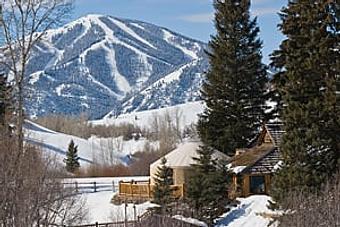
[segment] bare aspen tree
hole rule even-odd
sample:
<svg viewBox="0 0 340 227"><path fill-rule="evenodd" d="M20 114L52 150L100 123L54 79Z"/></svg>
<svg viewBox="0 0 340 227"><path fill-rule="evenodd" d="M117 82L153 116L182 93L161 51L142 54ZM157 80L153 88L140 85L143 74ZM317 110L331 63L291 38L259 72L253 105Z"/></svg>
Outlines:
<svg viewBox="0 0 340 227"><path fill-rule="evenodd" d="M183 112L178 108L176 108L174 114L174 128L176 133L179 140L181 141L183 140L182 131L181 127L184 122Z"/></svg>
<svg viewBox="0 0 340 227"><path fill-rule="evenodd" d="M1 14L1 27L0 35L1 51L3 55L0 59L0 64L13 78L16 100L16 121L18 145L19 150L23 151L23 134L25 86L24 81L27 65L35 45L44 38L44 36L48 30L61 23L70 12L72 9L72 0L0 0Z"/></svg>
<svg viewBox="0 0 340 227"><path fill-rule="evenodd" d="M54 226L68 224L78 224L85 218L86 214L84 207L84 201L79 196L75 195L75 190L69 187L64 187L62 168L55 158L43 156L39 150L32 146L24 145L24 152L20 154L20 159L16 158L19 152L16 145L12 141L13 139L9 136L1 136L0 141L0 226L9 227L34 226Z"/></svg>

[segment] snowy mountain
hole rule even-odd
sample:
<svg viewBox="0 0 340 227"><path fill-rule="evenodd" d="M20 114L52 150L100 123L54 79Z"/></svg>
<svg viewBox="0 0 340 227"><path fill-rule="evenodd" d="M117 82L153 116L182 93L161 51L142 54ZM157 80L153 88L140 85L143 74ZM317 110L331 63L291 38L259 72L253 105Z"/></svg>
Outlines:
<svg viewBox="0 0 340 227"><path fill-rule="evenodd" d="M92 119L99 118L110 112L115 114L159 108L198 100L200 87L202 79L202 73L208 69L208 62L203 50L207 47L204 43L183 36L164 28L149 23L100 15L88 15L57 29L48 31L45 40L41 42L35 47L28 65L27 85L28 83L26 110L29 115L38 116L52 113L73 114L87 113Z"/></svg>

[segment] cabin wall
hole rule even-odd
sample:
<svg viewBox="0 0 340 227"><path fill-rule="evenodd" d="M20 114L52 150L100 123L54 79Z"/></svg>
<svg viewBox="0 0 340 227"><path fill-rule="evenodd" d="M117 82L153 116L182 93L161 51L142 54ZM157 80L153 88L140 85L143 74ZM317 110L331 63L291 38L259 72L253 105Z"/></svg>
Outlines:
<svg viewBox="0 0 340 227"><path fill-rule="evenodd" d="M193 170L190 168L174 168L173 171L173 176L174 184L177 185L187 184L189 180L193 174Z"/></svg>
<svg viewBox="0 0 340 227"><path fill-rule="evenodd" d="M244 197L248 196L250 193L250 179L249 175L244 175L243 177L242 194Z"/></svg>
<svg viewBox="0 0 340 227"><path fill-rule="evenodd" d="M265 175L265 186L266 194L269 194L271 189L271 177L273 176L269 175Z"/></svg>
<svg viewBox="0 0 340 227"><path fill-rule="evenodd" d="M193 172L192 168L188 167L174 167L173 170L173 181L174 185L178 185L187 184L191 176L192 176ZM157 168L150 168L150 176L151 184L153 185L155 184L154 179L157 173Z"/></svg>

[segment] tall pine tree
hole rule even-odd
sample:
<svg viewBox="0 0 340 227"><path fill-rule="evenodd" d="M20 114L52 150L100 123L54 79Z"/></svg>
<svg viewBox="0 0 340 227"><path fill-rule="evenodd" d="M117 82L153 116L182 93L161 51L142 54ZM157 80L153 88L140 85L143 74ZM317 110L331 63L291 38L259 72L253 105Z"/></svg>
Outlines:
<svg viewBox="0 0 340 227"><path fill-rule="evenodd" d="M281 146L284 162L283 166L275 177L272 195L275 201L279 203L283 200L287 191L298 189L318 189L322 183L335 173L338 166L340 135L339 108L337 104L336 89L340 72L339 64L340 56L339 43L340 39L339 26L340 7L336 0L290 0L287 7L280 12L282 22L279 27L287 39L282 42L280 49L274 52L272 58L272 65L280 70L275 76L275 86L279 91L283 101L281 117L284 123L285 133Z"/></svg>
<svg viewBox="0 0 340 227"><path fill-rule="evenodd" d="M78 154L78 146L75 145L73 140L71 140L69 144L67 154L66 152L66 157L64 160L64 161L66 165L66 170L71 173L75 173L79 168L80 166Z"/></svg>
<svg viewBox="0 0 340 227"><path fill-rule="evenodd" d="M195 217L204 221L210 226L213 226L214 220L224 213L226 212L226 206L231 202L228 198L228 187L229 181L227 169L221 160L216 160L212 158L212 156L214 149L204 144L197 152L199 153L199 157L193 159L197 162L193 166L193 175L190 179L188 186L188 200L195 212Z"/></svg>
<svg viewBox="0 0 340 227"><path fill-rule="evenodd" d="M157 172L154 179L155 183L155 186L153 194L153 202L159 205L160 205L161 210L160 210L163 215L164 215L170 212L171 204L174 200L173 195L173 188L170 186L173 185L173 170L169 167L166 164L167 160L164 156L161 161L161 165L158 167Z"/></svg>
<svg viewBox="0 0 340 227"><path fill-rule="evenodd" d="M210 69L207 74L202 90L202 97L206 104L206 108L204 112L200 117L198 125L198 131L203 142L221 151L230 155L234 154L236 148L244 147L248 145L249 141L253 139L264 118L264 109L267 79L266 66L261 62L262 56L261 52L262 42L258 39L259 30L256 19L251 19L249 10L250 6L250 0L214 0L214 7L216 11L215 16L215 25L217 33L209 43L209 49L207 52L210 62Z"/></svg>

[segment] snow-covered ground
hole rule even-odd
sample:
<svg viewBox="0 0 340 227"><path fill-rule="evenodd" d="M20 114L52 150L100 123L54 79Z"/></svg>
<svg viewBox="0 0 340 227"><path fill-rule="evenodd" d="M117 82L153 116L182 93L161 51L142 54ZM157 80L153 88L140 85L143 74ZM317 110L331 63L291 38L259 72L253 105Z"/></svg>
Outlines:
<svg viewBox="0 0 340 227"><path fill-rule="evenodd" d="M268 214L274 213L267 206L268 202L271 198L265 195L256 195L245 198L238 198L238 201L240 201L240 204L227 213L221 218L216 226L220 227L224 226L233 227L265 227L269 225L271 220L260 215L265 213Z"/></svg>
<svg viewBox="0 0 340 227"><path fill-rule="evenodd" d="M144 181L149 179L149 177L102 177L100 178L74 178L65 180L69 182L87 183L96 182L99 184L105 184L110 185L106 188L100 189L96 193L90 190L83 191L82 196L86 201L86 207L88 210L88 218L84 220L84 224L97 222L102 223L108 222L123 221L125 217L124 215L125 205L120 205L118 206L111 203L112 198L118 189L112 190L112 181L117 187L120 180L129 181L133 180L140 181ZM227 226L230 227L265 227L269 225L271 220L263 216L262 214L270 214L274 213L267 207L270 197L263 195L255 195L245 198L238 198L239 203L237 207L233 208L227 213L222 216L218 222L217 227ZM154 206L151 202L147 202L142 204L136 205L136 216L143 214L147 208ZM175 218L191 223L193 223L199 226L206 226L204 222L191 218L176 215ZM127 216L128 220L134 220L134 211L133 204L128 204L127 209Z"/></svg>
<svg viewBox="0 0 340 227"><path fill-rule="evenodd" d="M114 181L114 185L118 186L120 180L131 181L132 179L138 181L144 181L149 179L149 177L102 177L98 178L77 178L67 179L64 181L71 182L78 182L81 187L81 183L90 183L95 182L99 185L104 184L108 185L108 187L98 189L98 192L93 192L93 190L86 190L82 191L80 188L81 198L85 200L85 207L88 212L88 216L83 222L83 224L88 224L97 222L100 223L124 221L125 217L124 213L125 211L125 204L117 206L111 203L111 199L112 199L115 193L117 193L117 187L114 191L111 186ZM155 206L149 202L140 204L135 205L136 212L136 216L143 214L147 208ZM127 220L134 220L134 204L128 204L127 209Z"/></svg>
<svg viewBox="0 0 340 227"><path fill-rule="evenodd" d="M92 163L114 162L115 163L127 163L129 160L129 156L135 152L143 150L146 143L149 143L145 138L141 138L137 141L133 140L128 141L124 141L122 137L106 139L94 137L94 136L86 140L78 137L57 132L50 130L32 122L26 121L24 126L25 130L25 140L30 143L39 146L50 155L56 156L57 160L62 161L65 157L68 146L72 139L78 147L78 154L82 166ZM149 142L151 146L156 147L158 146L158 142Z"/></svg>
<svg viewBox="0 0 340 227"><path fill-rule="evenodd" d="M204 108L204 104L200 101L196 102L190 102L185 104L153 110L144 111L138 112L131 112L133 113L119 115L118 117L115 117L110 114L106 115L103 119L99 120L91 121L92 124L97 125L118 125L126 123L130 123L138 126L142 128L150 128L153 121L156 117L162 117L168 114L174 122L177 116L178 116L182 130L186 126L187 126L193 123L197 123L198 119L198 114L202 113Z"/></svg>

